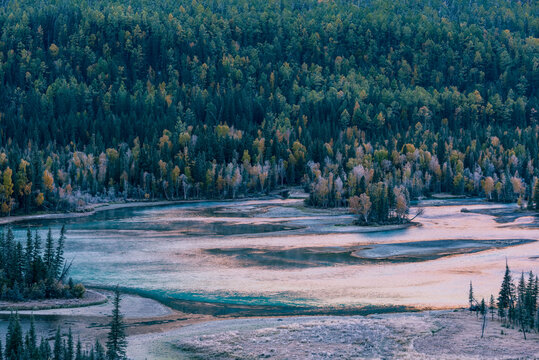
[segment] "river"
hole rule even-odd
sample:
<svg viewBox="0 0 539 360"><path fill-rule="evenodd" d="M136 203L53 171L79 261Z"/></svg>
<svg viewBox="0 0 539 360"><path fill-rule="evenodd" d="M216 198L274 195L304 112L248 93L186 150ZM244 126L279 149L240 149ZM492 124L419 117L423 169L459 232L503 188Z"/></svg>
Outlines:
<svg viewBox="0 0 539 360"><path fill-rule="evenodd" d="M67 229L66 259L73 260L71 277L88 285L110 287L118 284L124 289L158 299L169 305L183 306L195 302L250 306L311 309L345 309L369 306L399 306L429 308L444 308L466 305L469 282L473 281L477 296L489 297L497 292L503 273L506 260L517 275L520 271L538 270L539 230L536 217L526 216L499 223L494 216L474 212L498 210L507 215L517 211L516 205L499 205L476 200L423 201L419 204L425 212L415 220L422 225L384 231L380 228L363 228L352 225L353 217L343 212L305 208L301 200L270 199L227 202L205 202L154 207L137 207L98 212L91 216L68 219L31 221L16 224L14 229L18 238L25 238L27 226L51 228L56 235L64 222ZM463 207L473 212L460 212Z"/></svg>

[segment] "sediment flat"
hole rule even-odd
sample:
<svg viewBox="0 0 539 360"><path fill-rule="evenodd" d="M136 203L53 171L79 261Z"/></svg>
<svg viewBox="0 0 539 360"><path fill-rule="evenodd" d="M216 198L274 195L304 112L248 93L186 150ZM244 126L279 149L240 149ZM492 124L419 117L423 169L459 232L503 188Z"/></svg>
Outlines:
<svg viewBox="0 0 539 360"><path fill-rule="evenodd" d="M164 333L129 337L129 356L134 359L188 359L193 358L210 359L251 359L256 358L289 359L368 358L403 359L504 359L510 358L530 359L539 357L538 333L527 334L528 339L524 340L519 330L503 328L499 321L488 318L485 334L481 339L482 320L465 310L448 311L427 311L416 313L403 313L363 316L329 316L239 319L205 322L187 326Z"/></svg>

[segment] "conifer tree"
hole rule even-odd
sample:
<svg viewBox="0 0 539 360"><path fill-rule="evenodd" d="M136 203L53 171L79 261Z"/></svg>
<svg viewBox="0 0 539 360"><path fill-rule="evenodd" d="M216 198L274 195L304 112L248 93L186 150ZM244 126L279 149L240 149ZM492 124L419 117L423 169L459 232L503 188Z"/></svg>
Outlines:
<svg viewBox="0 0 539 360"><path fill-rule="evenodd" d="M32 235L30 229L29 227L27 230L27 237L25 249L25 266L26 284L30 286L33 282L33 273L32 269L33 259L33 254L34 250L33 249L34 245Z"/></svg>
<svg viewBox="0 0 539 360"><path fill-rule="evenodd" d="M506 262L506 268L501 287L498 298L498 304L497 302L499 316L503 319L507 316L511 316L510 313L513 306L513 287L510 270ZM507 314L506 311L506 310L510 311Z"/></svg>
<svg viewBox="0 0 539 360"><path fill-rule="evenodd" d="M47 270L48 275L50 276L53 274L54 270L54 262L55 256L54 245L54 241L52 235L51 229L49 228L47 235L47 236L44 255L44 263Z"/></svg>
<svg viewBox="0 0 539 360"><path fill-rule="evenodd" d="M469 309L471 312L473 308L473 304L475 300L474 298L472 282L470 280L469 291L468 299L469 301Z"/></svg>
<svg viewBox="0 0 539 360"><path fill-rule="evenodd" d="M123 317L120 311L120 307L121 297L119 288L117 285L114 292L113 306L114 306L111 318L110 326L110 330L108 335L106 356L108 360L119 360L126 359L126 350L127 344L125 330L125 326L123 322Z"/></svg>
<svg viewBox="0 0 539 360"><path fill-rule="evenodd" d="M68 335L68 337L66 349L66 355L64 358L64 360L73 360L74 354L74 346L72 332L71 328L69 328Z"/></svg>
<svg viewBox="0 0 539 360"><path fill-rule="evenodd" d="M66 230L65 229L65 224L63 224L61 229L55 253L54 268L54 275L57 279L61 274L63 265L64 265L64 256L65 234ZM63 279L58 279L61 280Z"/></svg>
<svg viewBox="0 0 539 360"><path fill-rule="evenodd" d="M27 351L30 355L30 356L35 358L37 354L37 337L35 327L35 323L33 315L30 320L30 327L29 331L27 335L27 339L28 339L26 347L27 347Z"/></svg>
<svg viewBox="0 0 539 360"><path fill-rule="evenodd" d="M103 347L100 342L96 339L95 346L94 344L95 354L95 360L104 360L106 359L106 355Z"/></svg>
<svg viewBox="0 0 539 360"><path fill-rule="evenodd" d="M83 360L82 346L81 341L79 336L78 338L76 348L75 360Z"/></svg>
<svg viewBox="0 0 539 360"><path fill-rule="evenodd" d="M54 360L62 360L63 347L60 327L58 327L56 333L54 341L53 354Z"/></svg>
<svg viewBox="0 0 539 360"><path fill-rule="evenodd" d="M495 306L495 302L494 297L491 293L489 304L489 308L491 315L491 320L494 320Z"/></svg>
<svg viewBox="0 0 539 360"><path fill-rule="evenodd" d="M19 360L22 356L24 351L23 336L18 315L17 313L11 313L9 320L8 330L6 338L5 355L6 360Z"/></svg>

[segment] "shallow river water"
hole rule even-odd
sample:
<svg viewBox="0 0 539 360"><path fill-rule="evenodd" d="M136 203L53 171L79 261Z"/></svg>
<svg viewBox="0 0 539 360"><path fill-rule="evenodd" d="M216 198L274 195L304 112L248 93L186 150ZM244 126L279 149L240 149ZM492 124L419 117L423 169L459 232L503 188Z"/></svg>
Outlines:
<svg viewBox="0 0 539 360"><path fill-rule="evenodd" d="M495 217L474 211L498 209L509 215L517 209L514 205L496 205L473 200L427 201L420 204L426 211L415 220L422 225L386 231L380 229L351 226L353 218L343 213L309 209L304 207L301 200L253 200L232 202L205 202L190 204L130 208L98 212L91 216L58 221L44 220L15 224L16 237L24 238L27 226L50 226L56 234L64 222L68 231L66 258L73 261L71 276L94 286L113 286L118 284L123 288L153 297L172 305L194 302L224 303L233 306L261 306L341 309L371 305L380 306L449 307L466 305L469 282L473 281L476 294L486 298L496 293L503 274L506 258L516 277L522 271L539 271L539 229L536 218L529 216L497 222ZM473 212L460 212L463 207Z"/></svg>

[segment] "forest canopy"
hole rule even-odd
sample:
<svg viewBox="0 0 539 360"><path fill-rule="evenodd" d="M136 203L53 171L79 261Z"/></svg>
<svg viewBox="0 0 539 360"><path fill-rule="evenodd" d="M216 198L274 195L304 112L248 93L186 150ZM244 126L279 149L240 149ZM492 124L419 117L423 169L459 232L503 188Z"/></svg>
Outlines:
<svg viewBox="0 0 539 360"><path fill-rule="evenodd" d="M133 1L4 1L0 5L0 202L2 214L40 210L69 210L99 199L134 198L231 198L269 191L278 187L303 185L310 193L309 203L319 206L345 206L353 196L378 207L367 216L383 217L400 202L437 192L482 196L495 201L519 201L539 208L538 161L539 3L535 1L475 0L269 1L265 0Z"/></svg>

